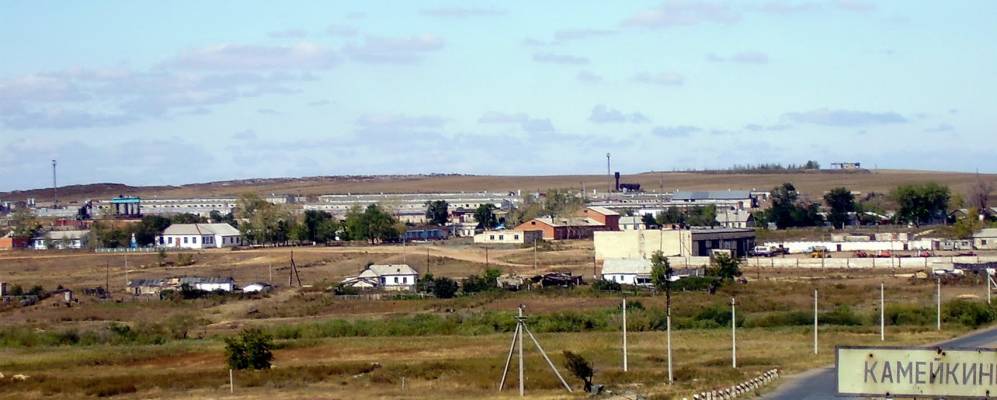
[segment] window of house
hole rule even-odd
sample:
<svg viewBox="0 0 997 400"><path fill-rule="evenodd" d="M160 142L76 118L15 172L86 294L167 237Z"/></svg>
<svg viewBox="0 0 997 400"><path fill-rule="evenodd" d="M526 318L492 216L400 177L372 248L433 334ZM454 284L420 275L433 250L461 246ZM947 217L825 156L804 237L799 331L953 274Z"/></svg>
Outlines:
<svg viewBox="0 0 997 400"><path fill-rule="evenodd" d="M197 237L192 237L191 239L191 243L196 244L197 242Z"/></svg>
<svg viewBox="0 0 997 400"><path fill-rule="evenodd" d="M169 237L167 240L168 243L172 244L173 242L173 237Z"/></svg>
<svg viewBox="0 0 997 400"><path fill-rule="evenodd" d="M184 237L184 242L185 244L188 243L189 238L188 237Z"/></svg>
<svg viewBox="0 0 997 400"><path fill-rule="evenodd" d="M514 239L517 240L519 240L519 235L517 234L518 235L514 235Z"/></svg>
<svg viewBox="0 0 997 400"><path fill-rule="evenodd" d="M504 235L499 235L499 240L504 240Z"/></svg>
<svg viewBox="0 0 997 400"><path fill-rule="evenodd" d="M395 284L399 283L399 279L398 277L394 277L394 283L397 283Z"/></svg>
<svg viewBox="0 0 997 400"><path fill-rule="evenodd" d="M489 239L492 240L496 239L495 238L495 237L494 235L490 235Z"/></svg>

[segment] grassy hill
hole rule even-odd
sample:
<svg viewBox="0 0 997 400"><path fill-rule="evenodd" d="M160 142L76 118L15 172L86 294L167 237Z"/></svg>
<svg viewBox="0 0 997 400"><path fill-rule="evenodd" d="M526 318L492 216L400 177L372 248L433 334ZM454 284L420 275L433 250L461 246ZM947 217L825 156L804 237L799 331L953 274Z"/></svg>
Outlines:
<svg viewBox="0 0 997 400"><path fill-rule="evenodd" d="M120 194L130 194L148 198L157 197L233 196L246 192L312 195L331 193L364 193L473 191L534 191L552 188L593 189L605 191L611 180L603 175L499 176L465 175L391 175L387 176L335 176L257 179L190 184L178 186L130 186L122 184L104 183L63 187L59 189L60 199L79 200L91 198L107 198ZM645 191L704 190L768 190L781 183L792 181L801 192L816 197L832 187L843 186L862 192L887 192L899 184L934 181L947 185L956 193L965 193L978 177L973 173L900 170L875 170L861 173L830 172L748 173L648 172L622 176L624 182L641 184ZM33 197L42 200L51 198L51 188L0 193L0 199L15 200ZM997 180L996 174L980 174L984 179Z"/></svg>

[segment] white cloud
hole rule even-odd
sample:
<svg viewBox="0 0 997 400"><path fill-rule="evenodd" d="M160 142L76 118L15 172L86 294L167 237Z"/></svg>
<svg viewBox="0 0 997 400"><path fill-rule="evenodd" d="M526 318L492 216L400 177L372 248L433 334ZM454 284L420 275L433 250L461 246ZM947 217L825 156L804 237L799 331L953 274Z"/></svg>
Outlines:
<svg viewBox="0 0 997 400"><path fill-rule="evenodd" d="M619 110L608 107L602 104L598 104L592 110L588 121L601 124L610 123L645 123L650 121L642 114L637 112L631 113L625 113Z"/></svg>
<svg viewBox="0 0 997 400"><path fill-rule="evenodd" d="M797 112L787 113L783 115L784 119L795 122L837 127L860 127L874 125L904 123L909 122L907 118L895 112L873 112L850 110L832 110L824 108L803 112Z"/></svg>
<svg viewBox="0 0 997 400"><path fill-rule="evenodd" d="M703 23L715 23L728 24L738 21L740 17L738 12L725 3L718 3L701 1L679 0L670 0L655 8L642 11L622 21L624 26L643 28L656 29L696 25Z"/></svg>
<svg viewBox="0 0 997 400"><path fill-rule="evenodd" d="M291 70L326 69L335 66L339 60L335 52L318 44L304 42L298 44L286 46L272 46L250 45L224 44L189 50L163 64L168 67L196 70L233 70L237 71L252 70Z"/></svg>
<svg viewBox="0 0 997 400"><path fill-rule="evenodd" d="M682 86L685 82L685 77L680 74L672 72L661 72L657 73L639 72L631 79L635 82L645 84L650 84L666 86Z"/></svg>
<svg viewBox="0 0 997 400"><path fill-rule="evenodd" d="M485 17L506 15L506 11L492 8L466 7L452 6L450 7L441 7L421 10L422 14L433 17L454 18Z"/></svg>
<svg viewBox="0 0 997 400"><path fill-rule="evenodd" d="M361 45L349 45L344 48L344 52L357 61L368 63L403 64L409 64L418 62L424 54L442 49L445 45L444 39L432 34L423 34L405 37L391 37L367 36Z"/></svg>
<svg viewBox="0 0 997 400"><path fill-rule="evenodd" d="M534 62L559 64L578 65L588 64L589 62L588 58L583 57L561 54L551 53L548 52L544 53L537 53L533 55Z"/></svg>

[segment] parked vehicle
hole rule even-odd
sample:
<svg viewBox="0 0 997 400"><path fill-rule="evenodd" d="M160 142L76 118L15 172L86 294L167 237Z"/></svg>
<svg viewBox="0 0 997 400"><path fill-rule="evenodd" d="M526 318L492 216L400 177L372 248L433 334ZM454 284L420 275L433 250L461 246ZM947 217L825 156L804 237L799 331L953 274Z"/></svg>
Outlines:
<svg viewBox="0 0 997 400"><path fill-rule="evenodd" d="M824 246L815 246L811 248L810 255L811 258L831 258L829 250Z"/></svg>
<svg viewBox="0 0 997 400"><path fill-rule="evenodd" d="M754 257L770 257L774 256L776 251L775 248L771 248L766 246L756 246L750 251L750 255Z"/></svg>

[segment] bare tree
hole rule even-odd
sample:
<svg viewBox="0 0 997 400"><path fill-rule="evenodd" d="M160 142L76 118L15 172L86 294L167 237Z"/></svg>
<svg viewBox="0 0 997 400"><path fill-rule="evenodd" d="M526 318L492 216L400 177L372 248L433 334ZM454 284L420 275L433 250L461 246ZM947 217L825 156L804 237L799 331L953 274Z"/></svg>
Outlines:
<svg viewBox="0 0 997 400"><path fill-rule="evenodd" d="M977 173L977 182L971 187L969 195L970 206L976 208L982 212L986 212L989 210L988 205L990 196L994 189L992 181L985 180Z"/></svg>

